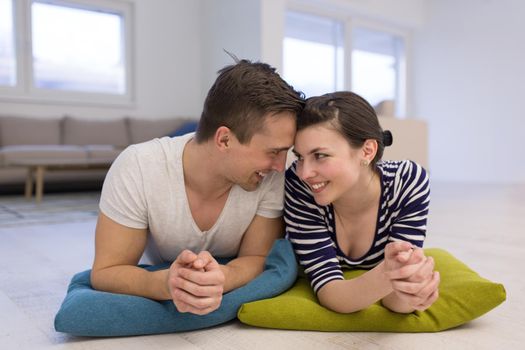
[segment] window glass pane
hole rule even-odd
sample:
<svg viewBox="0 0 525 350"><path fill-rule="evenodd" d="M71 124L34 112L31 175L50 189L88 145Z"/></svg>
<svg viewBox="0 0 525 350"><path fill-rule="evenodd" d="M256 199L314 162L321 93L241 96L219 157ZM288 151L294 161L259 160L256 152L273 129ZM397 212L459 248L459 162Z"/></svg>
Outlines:
<svg viewBox="0 0 525 350"><path fill-rule="evenodd" d="M32 5L32 32L34 85L39 88L119 94L124 94L126 89L125 76L123 19L122 15L78 8L41 3L35 1Z"/></svg>
<svg viewBox="0 0 525 350"><path fill-rule="evenodd" d="M377 106L381 103L391 106L392 114L400 115L400 108L403 103L402 98L402 86L404 58L404 43L402 38L388 33L370 30L363 28L355 28L353 31L352 70L351 72L352 90L367 99L373 106Z"/></svg>
<svg viewBox="0 0 525 350"><path fill-rule="evenodd" d="M16 85L16 59L14 37L13 5L12 0L0 0L0 85L5 85L12 86Z"/></svg>
<svg viewBox="0 0 525 350"><path fill-rule="evenodd" d="M344 73L343 27L341 23L334 20L316 16L294 12L287 12L283 48L284 65L283 70L284 79L297 89L303 91L307 97L343 89Z"/></svg>

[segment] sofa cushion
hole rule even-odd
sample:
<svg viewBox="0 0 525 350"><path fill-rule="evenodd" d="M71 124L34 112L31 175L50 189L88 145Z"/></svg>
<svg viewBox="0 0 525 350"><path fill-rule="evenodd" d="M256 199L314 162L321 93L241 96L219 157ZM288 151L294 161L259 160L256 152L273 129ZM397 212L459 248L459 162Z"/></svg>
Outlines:
<svg viewBox="0 0 525 350"><path fill-rule="evenodd" d="M147 119L129 118L128 121L131 143L134 144L144 142L156 138L166 136L187 122L192 120L188 118L176 117L161 119Z"/></svg>
<svg viewBox="0 0 525 350"><path fill-rule="evenodd" d="M87 152L83 147L72 145L13 145L0 148L0 152L4 165L12 164L18 160L39 159L43 160L48 159L74 160L75 162L87 160Z"/></svg>
<svg viewBox="0 0 525 350"><path fill-rule="evenodd" d="M194 120L190 121L188 121L181 125L181 126L174 130L169 134L166 136L175 137L176 137L184 135L188 133L196 132L198 127L199 122Z"/></svg>
<svg viewBox="0 0 525 350"><path fill-rule="evenodd" d="M67 116L64 120L63 125L63 144L76 145L112 145L122 147L126 147L129 143L126 122L124 118L108 120L91 120L74 118L74 117Z"/></svg>
<svg viewBox="0 0 525 350"><path fill-rule="evenodd" d="M47 145L60 144L60 137L61 119L55 118L33 118L10 116L0 117L0 146L17 145Z"/></svg>
<svg viewBox="0 0 525 350"><path fill-rule="evenodd" d="M86 145L84 147L87 152L87 156L89 160L93 162L96 161L106 162L110 163L114 161L123 149L110 145Z"/></svg>

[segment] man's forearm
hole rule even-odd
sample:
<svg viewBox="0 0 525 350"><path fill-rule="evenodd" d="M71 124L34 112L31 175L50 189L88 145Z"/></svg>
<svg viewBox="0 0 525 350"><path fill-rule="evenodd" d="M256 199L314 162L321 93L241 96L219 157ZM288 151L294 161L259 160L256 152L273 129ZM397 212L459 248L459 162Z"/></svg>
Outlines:
<svg viewBox="0 0 525 350"><path fill-rule="evenodd" d="M115 293L126 294L140 296L156 300L169 300L171 298L166 281L167 281L168 270L162 270L151 272L136 266L119 265L97 270L93 270L91 274L91 281L93 288L103 291Z"/></svg>
<svg viewBox="0 0 525 350"><path fill-rule="evenodd" d="M234 259L225 265L219 265L225 277L224 292L225 293L240 287L246 284L263 272L265 260L266 258L262 256L245 256Z"/></svg>

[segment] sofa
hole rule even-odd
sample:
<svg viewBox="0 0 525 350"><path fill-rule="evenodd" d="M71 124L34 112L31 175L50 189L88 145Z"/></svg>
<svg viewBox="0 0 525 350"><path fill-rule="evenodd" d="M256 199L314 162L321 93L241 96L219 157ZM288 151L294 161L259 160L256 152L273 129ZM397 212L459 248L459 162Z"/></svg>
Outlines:
<svg viewBox="0 0 525 350"><path fill-rule="evenodd" d="M191 123L196 124L191 118L177 117L161 119L146 119L127 117L104 120L90 120L68 116L45 118L41 118L18 116L0 116L0 190L10 187L19 187L25 183L29 167L23 165L36 159L48 161L53 164L65 164L63 171L58 167L52 172L46 173L45 178L46 185L56 183L63 185L88 181L101 183L111 163L126 146L146 141L158 137L169 135L186 124ZM76 172L66 168L68 164L77 166Z"/></svg>

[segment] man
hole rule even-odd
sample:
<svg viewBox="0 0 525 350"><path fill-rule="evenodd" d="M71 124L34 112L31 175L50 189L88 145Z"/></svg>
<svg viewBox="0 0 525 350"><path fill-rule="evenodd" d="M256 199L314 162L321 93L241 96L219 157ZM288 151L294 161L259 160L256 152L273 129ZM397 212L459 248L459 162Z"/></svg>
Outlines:
<svg viewBox="0 0 525 350"><path fill-rule="evenodd" d="M297 115L304 105L301 95L279 77L275 70L266 64L242 60L221 70L205 101L197 132L175 138L167 137L128 147L116 160L108 173L103 187L96 233L96 248L91 280L93 287L98 290L142 296L157 300L172 300L179 311L203 315L211 312L219 307L224 293L244 285L262 272L265 259L274 241L282 234L283 176L287 151L293 144ZM168 270L149 272L136 266L144 251L149 239L153 241L163 261L174 261ZM226 265L219 265L213 257L238 256Z"/></svg>

